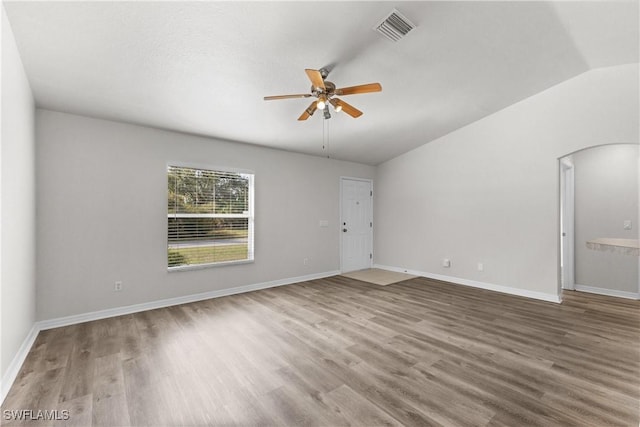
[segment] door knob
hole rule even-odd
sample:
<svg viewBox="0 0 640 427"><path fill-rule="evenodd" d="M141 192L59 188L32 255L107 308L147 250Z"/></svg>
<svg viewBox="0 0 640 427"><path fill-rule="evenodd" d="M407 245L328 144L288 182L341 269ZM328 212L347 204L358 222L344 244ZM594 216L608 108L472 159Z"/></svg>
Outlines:
<svg viewBox="0 0 640 427"><path fill-rule="evenodd" d="M343 228L342 230L343 232L347 232L347 228Z"/></svg>

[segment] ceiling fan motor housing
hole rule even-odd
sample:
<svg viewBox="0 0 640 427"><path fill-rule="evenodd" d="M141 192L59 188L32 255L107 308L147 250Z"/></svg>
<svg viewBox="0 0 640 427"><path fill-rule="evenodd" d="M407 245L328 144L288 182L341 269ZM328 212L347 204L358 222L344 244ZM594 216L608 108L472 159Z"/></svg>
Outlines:
<svg viewBox="0 0 640 427"><path fill-rule="evenodd" d="M326 97L329 97L335 94L335 88L336 88L335 84L329 81L324 81L325 88L323 91L321 88L317 88L312 85L311 87L311 91L316 97L319 95L324 94L328 96Z"/></svg>

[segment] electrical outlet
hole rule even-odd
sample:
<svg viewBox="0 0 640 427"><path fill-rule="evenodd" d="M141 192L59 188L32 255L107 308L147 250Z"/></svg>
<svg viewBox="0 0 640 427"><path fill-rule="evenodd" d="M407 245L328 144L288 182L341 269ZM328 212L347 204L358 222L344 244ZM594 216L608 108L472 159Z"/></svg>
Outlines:
<svg viewBox="0 0 640 427"><path fill-rule="evenodd" d="M122 281L116 281L114 285L114 291L117 292L122 291L123 283Z"/></svg>
<svg viewBox="0 0 640 427"><path fill-rule="evenodd" d="M632 228L632 221L630 220L624 220L623 225L623 229L626 230L631 230Z"/></svg>
<svg viewBox="0 0 640 427"><path fill-rule="evenodd" d="M484 266L482 262L478 262L477 265L477 270L480 271L484 271Z"/></svg>
<svg viewBox="0 0 640 427"><path fill-rule="evenodd" d="M306 265L304 266L308 265L309 261L309 259L308 258L304 258L303 261L303 265Z"/></svg>
<svg viewBox="0 0 640 427"><path fill-rule="evenodd" d="M446 268L452 267L451 266L451 260L449 259L443 259L442 262L442 266Z"/></svg>

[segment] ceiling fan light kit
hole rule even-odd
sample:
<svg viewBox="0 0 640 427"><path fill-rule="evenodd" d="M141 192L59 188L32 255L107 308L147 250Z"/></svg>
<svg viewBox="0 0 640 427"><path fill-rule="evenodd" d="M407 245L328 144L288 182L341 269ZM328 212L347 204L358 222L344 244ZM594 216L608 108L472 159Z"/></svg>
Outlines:
<svg viewBox="0 0 640 427"><path fill-rule="evenodd" d="M320 94L318 97L317 106L318 109L324 109L326 105L326 101L327 99L325 95L324 94Z"/></svg>
<svg viewBox="0 0 640 427"><path fill-rule="evenodd" d="M330 100L331 105L333 106L336 112L338 112L342 111L342 106L339 99L335 98Z"/></svg>
<svg viewBox="0 0 640 427"><path fill-rule="evenodd" d="M264 100L275 100L313 97L317 98L301 115L298 119L300 122L306 120L314 114L317 109L322 110L325 119L331 118L328 106L330 103L336 112L342 111L354 118L359 117L364 113L336 96L343 96L375 92L380 92L382 89L380 83L372 83L342 88L336 88L335 84L324 79L329 75L326 69L315 70L306 68L305 72L312 84L309 94L300 94L269 96L264 97Z"/></svg>

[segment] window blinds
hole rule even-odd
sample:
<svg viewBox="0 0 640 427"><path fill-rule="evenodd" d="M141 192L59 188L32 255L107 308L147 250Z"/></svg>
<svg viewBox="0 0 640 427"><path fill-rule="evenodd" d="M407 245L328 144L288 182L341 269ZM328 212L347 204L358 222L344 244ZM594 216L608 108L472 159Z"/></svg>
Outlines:
<svg viewBox="0 0 640 427"><path fill-rule="evenodd" d="M178 166L168 166L168 266L172 268L184 266L226 263L253 260L253 175L249 174Z"/></svg>

